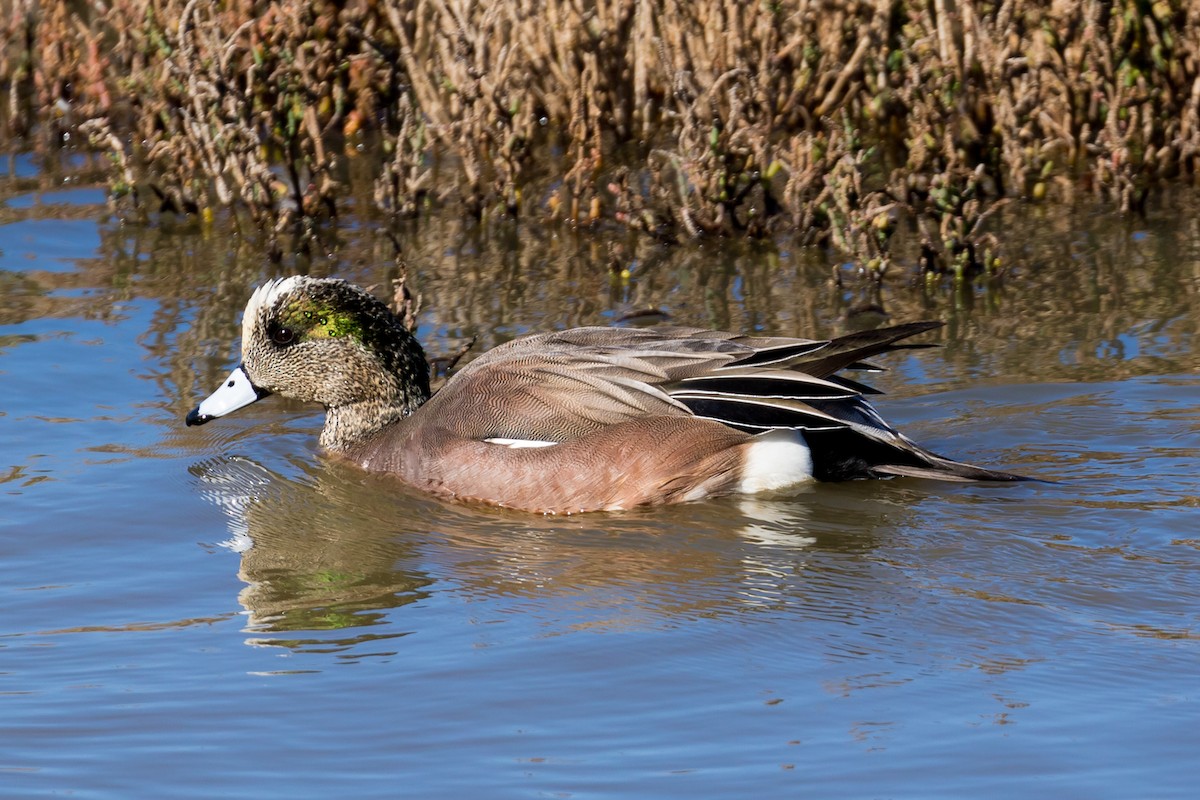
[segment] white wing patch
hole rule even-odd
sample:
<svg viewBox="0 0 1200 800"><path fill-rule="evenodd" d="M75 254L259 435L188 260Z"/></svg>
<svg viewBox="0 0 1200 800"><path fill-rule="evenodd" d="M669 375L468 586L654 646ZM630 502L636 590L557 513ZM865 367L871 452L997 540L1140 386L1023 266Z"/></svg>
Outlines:
<svg viewBox="0 0 1200 800"><path fill-rule="evenodd" d="M483 442L507 447L511 449L534 448L539 448L557 445L559 442L496 437L484 439Z"/></svg>

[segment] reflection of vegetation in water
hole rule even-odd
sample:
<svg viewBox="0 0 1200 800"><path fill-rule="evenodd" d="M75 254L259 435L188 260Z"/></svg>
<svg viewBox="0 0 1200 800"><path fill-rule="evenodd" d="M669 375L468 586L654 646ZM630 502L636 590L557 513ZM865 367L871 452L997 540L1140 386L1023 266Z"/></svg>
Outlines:
<svg viewBox="0 0 1200 800"><path fill-rule="evenodd" d="M39 483L55 480L50 474L35 474L40 470L32 470L26 465L15 465L0 473L0 484L12 484L22 490Z"/></svg>
<svg viewBox="0 0 1200 800"><path fill-rule="evenodd" d="M1163 370L1146 357L1174 359L1200 329L1200 299L1192 271L1200 235L1200 207L1183 194L1173 197L1171 212L1140 221L1099 213L1007 209L995 218L1014 252L1012 272L1004 279L972 283L908 283L896 272L880 285L862 289L830 283L828 254L816 249L791 249L776 243L725 242L719 245L666 247L638 235L553 235L528 224L475 225L440 216L409 225L403 236L412 284L423 300L418 332L431 355L443 355L478 337L468 359L520 333L585 324L609 324L631 311L653 308L666 312L669 323L802 336L829 336L866 321L944 319L943 355L925 360L927 370L938 371L944 358L992 379L1053 380L1125 370ZM263 241L216 226L162 224L151 226L102 225L99 255L78 260L75 271L20 273L22 279L4 282L6 323L48 318L110 319L121 301L144 297L157 301L147 330L139 338L148 356L138 371L157 384L173 415L182 415L226 373L236 354L240 314L251 288L269 274L299 272L340 275L384 293L395 270L393 245L365 228L339 227L328 258L314 261L300 255L269 271ZM616 254L630 275L612 280L596 271ZM898 231L893 248L915 259L920 242Z"/></svg>
<svg viewBox="0 0 1200 800"><path fill-rule="evenodd" d="M17 334L13 335L0 335L0 352L20 344L32 343L39 341L39 337L31 334Z"/></svg>

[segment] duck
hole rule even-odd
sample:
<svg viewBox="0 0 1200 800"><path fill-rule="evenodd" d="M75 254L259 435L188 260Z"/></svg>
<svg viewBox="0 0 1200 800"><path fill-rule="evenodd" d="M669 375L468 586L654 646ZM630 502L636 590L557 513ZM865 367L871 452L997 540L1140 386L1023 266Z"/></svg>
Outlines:
<svg viewBox="0 0 1200 800"><path fill-rule="evenodd" d="M447 499L546 514L618 511L732 495L776 494L815 482L878 478L919 478L952 481L1023 481L1023 476L953 460L921 447L885 421L867 399L881 392L842 373L880 370L866 359L893 351L936 346L905 341L942 325L936 321L912 322L820 340L742 334L688 327L583 327L532 334L504 343L475 358L432 393L429 363L419 341L381 299L342 279L294 276L267 281L251 293L242 318L242 360L226 380L184 418L187 426L205 425L273 394L323 405L326 413L318 444L329 454Z"/></svg>

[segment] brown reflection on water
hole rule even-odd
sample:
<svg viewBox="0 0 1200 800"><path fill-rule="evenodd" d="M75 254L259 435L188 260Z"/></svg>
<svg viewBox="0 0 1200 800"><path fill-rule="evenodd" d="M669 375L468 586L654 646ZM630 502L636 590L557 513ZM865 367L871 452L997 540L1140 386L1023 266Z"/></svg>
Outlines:
<svg viewBox="0 0 1200 800"><path fill-rule="evenodd" d="M993 297L984 296L985 303L947 308L946 369L977 371L982 365L998 377L1023 376L1030 380L1109 380L1136 375L1194 371L1198 362L1192 344L1200 319L1200 208L1194 195L1177 196L1181 215L1142 219L1029 210L1009 220L1011 238L1025 240L1023 260L1015 266L1017 274Z"/></svg>
<svg viewBox="0 0 1200 800"><path fill-rule="evenodd" d="M475 354L524 332L588 324L606 324L643 309L661 309L671 323L822 337L860 326L857 307L876 309L864 318L877 322L932 318L946 320L948 328L932 337L946 345L943 355L924 364L929 378L935 382L1035 380L1086 380L1195 369L1196 359L1187 343L1200 326L1200 202L1184 195L1172 201L1179 215L1163 213L1145 221L1040 208L1024 209L999 222L1003 234L1021 244L1009 278L977 286L927 285L896 269L883 287L834 286L829 277L836 256L815 248L788 249L784 244L706 241L690 246L667 246L632 234L533 228L515 223L472 225L456 219L435 219L396 230L422 301L421 326L431 355L445 354L476 336ZM385 290L395 272L393 244L369 223L327 231L325 253L285 254L279 263L270 260L264 237L220 223L213 225L164 217L149 225L110 223L100 226L100 252L67 271L0 271L0 324L61 317L108 319L121 302L145 297L160 304L141 342L161 366L153 375L178 411L185 411L197 393L224 374L234 353L240 313L251 288L269 276L299 272L340 275Z"/></svg>

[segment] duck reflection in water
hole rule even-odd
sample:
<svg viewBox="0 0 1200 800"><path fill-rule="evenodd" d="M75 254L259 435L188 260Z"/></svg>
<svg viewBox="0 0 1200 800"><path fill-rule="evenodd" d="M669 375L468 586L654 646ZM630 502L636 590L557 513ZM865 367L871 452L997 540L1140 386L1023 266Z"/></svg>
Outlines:
<svg viewBox="0 0 1200 800"><path fill-rule="evenodd" d="M870 548L881 526L890 526L905 509L893 499L871 500L873 493L829 494L810 520L810 501L731 500L612 516L541 518L508 511L449 504L416 491L395 492L387 479L369 476L337 462L307 464L302 475L287 478L244 457L205 460L191 468L202 493L227 512L230 537L220 544L240 554L239 578L247 584L239 594L254 642L304 649L357 648L363 643L406 633L404 607L444 591L476 599L511 600L514 612L531 601L563 612L556 624L588 628L645 628L750 611L801 607L818 616L830 613L823 602L809 597L811 579L821 583L830 576L812 572L812 555L827 557Z"/></svg>

